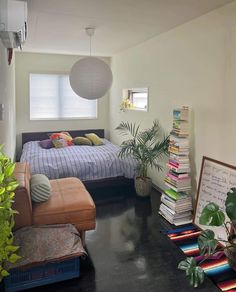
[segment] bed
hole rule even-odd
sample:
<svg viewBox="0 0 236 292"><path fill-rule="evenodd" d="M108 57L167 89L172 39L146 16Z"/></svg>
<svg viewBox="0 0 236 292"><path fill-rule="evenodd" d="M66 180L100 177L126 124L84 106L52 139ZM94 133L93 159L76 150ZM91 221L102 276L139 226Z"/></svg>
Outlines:
<svg viewBox="0 0 236 292"><path fill-rule="evenodd" d="M111 142L104 138L104 129L93 129L91 130L68 131L72 137L83 136L87 133L91 132L96 133L99 137L103 138L104 145L98 146L72 146L61 148L44 149L39 145L38 141L48 139L48 134L53 133L51 132L22 133L22 144L23 146L20 162L27 162L30 164L32 173L41 173L46 175L50 179L54 179L71 176L80 178L84 182L86 186L93 187L100 185L132 184L135 173L136 164L132 157L124 159L119 158L118 155L120 147L111 143Z"/></svg>

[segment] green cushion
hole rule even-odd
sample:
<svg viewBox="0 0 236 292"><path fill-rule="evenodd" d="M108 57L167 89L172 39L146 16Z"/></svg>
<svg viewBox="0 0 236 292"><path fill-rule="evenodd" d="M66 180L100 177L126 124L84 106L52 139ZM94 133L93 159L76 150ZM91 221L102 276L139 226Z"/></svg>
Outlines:
<svg viewBox="0 0 236 292"><path fill-rule="evenodd" d="M42 202L47 201L51 194L51 186L49 180L45 175L41 174L34 174L36 175L32 175L30 182L31 195L32 201L37 202Z"/></svg>
<svg viewBox="0 0 236 292"><path fill-rule="evenodd" d="M85 145L92 146L92 143L88 138L84 137L77 137L73 139L73 144L76 145Z"/></svg>
<svg viewBox="0 0 236 292"><path fill-rule="evenodd" d="M93 144L94 145L96 146L103 145L103 141L94 133L87 133L89 134L85 134L85 135Z"/></svg>

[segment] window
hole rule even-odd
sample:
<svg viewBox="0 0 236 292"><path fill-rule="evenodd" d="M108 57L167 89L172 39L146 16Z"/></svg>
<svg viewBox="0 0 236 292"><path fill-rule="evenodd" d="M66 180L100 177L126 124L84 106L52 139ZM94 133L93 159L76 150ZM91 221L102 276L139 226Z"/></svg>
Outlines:
<svg viewBox="0 0 236 292"><path fill-rule="evenodd" d="M148 88L130 88L128 89L124 89L123 92L121 107L122 110L129 109L134 110L138 110L147 111L148 99Z"/></svg>
<svg viewBox="0 0 236 292"><path fill-rule="evenodd" d="M68 75L42 74L30 74L30 120L51 119L62 119L85 118L91 119L97 117L97 100L89 100L82 98L75 94L70 85Z"/></svg>

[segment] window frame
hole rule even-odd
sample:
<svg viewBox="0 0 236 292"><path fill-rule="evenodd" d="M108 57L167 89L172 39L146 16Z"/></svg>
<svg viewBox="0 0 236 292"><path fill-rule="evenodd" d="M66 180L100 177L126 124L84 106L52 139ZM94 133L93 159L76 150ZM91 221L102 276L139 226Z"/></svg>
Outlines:
<svg viewBox="0 0 236 292"><path fill-rule="evenodd" d="M31 111L30 113L31 105L30 86L30 76L31 74L46 75L64 75L69 76L69 72L64 72L52 71L48 72L36 71L32 71L28 73L28 103L29 121L50 121L73 120L98 120L98 115L99 109L98 111L99 105L99 101L97 98L96 103L96 116L94 117L66 117L48 118L31 118Z"/></svg>
<svg viewBox="0 0 236 292"><path fill-rule="evenodd" d="M143 93L143 92L147 93L147 104L146 108L131 107L127 107L123 109L126 111L137 111L148 112L149 108L149 88L147 87L137 87L133 88L127 88L123 89L122 94L122 100L127 99L133 104L133 100L132 102L133 97L132 94L135 93Z"/></svg>

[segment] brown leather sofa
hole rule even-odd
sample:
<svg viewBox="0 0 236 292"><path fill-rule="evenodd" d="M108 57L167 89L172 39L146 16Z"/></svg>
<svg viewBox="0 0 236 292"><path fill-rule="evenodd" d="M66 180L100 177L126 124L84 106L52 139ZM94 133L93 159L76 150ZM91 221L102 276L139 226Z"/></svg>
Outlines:
<svg viewBox="0 0 236 292"><path fill-rule="evenodd" d="M79 231L80 231L83 243L85 238L85 231L88 230L95 229L96 221L96 209L93 200L81 181L77 178L72 177L53 180L50 180L51 188L52 192L50 197L46 202L38 203L32 203L30 193L30 182L31 174L29 165L26 163L16 163L14 174L15 177L19 183L19 187L15 190L15 201L12 207L20 213L15 215L15 229L25 226L48 224L58 224L69 223L74 224Z"/></svg>

